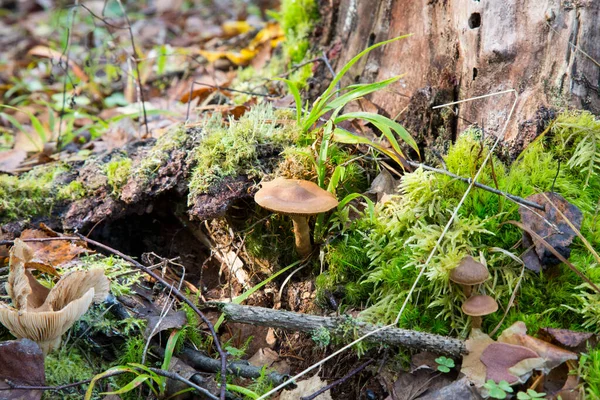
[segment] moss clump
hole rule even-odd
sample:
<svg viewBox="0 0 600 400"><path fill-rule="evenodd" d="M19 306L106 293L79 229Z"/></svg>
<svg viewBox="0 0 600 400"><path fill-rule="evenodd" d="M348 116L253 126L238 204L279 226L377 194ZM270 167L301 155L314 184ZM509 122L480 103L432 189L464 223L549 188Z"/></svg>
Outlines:
<svg viewBox="0 0 600 400"><path fill-rule="evenodd" d="M49 354L45 359L45 363L46 384L52 386L62 385L76 382L92 378L95 374L94 370L87 360L81 354L78 348L73 348L63 345L60 350ZM60 392L60 399L74 400L82 398L82 393L87 388L87 384L70 390ZM43 399L56 399L57 393L49 391L44 391Z"/></svg>
<svg viewBox="0 0 600 400"><path fill-rule="evenodd" d="M389 202L366 209L361 218L352 220L340 215L341 236L331 243L328 253L329 272L317 281L320 286L329 288L345 285L344 301L353 306L369 305L360 317L373 322L387 323L393 321L418 273L433 248L450 216L466 189L466 184L438 174L418 170L404 175L401 185L401 195ZM466 199L458 215L427 267L423 278L400 321L401 325L437 333L466 332L467 321L459 309L463 296L460 289L449 283L448 275L464 255L483 256L493 277L483 285L483 290L497 299L502 308L506 307L521 272L521 266L494 248L502 248L518 257L521 249L511 249L521 238L520 230L503 222L520 219L517 205L486 191L474 189ZM559 145L556 137L549 137L530 146L509 169L492 156L493 169L488 165L480 176L480 182L522 197L553 189L584 212L583 234L597 249L600 243L594 218L600 193L600 176L583 174L573 162L557 174L558 160L575 158L576 151L567 154ZM577 275L564 266L559 266L554 274L538 276L526 271L515 303L502 326L506 327L516 320L525 321L532 332L543 326L579 329L598 326L600 319L600 297L585 286ZM470 131L458 138L445 158L448 171L467 177L473 176L490 150L476 138L476 131ZM572 246L571 262L595 282L600 282L600 273L584 247L577 239ZM565 134L575 144L588 131L576 128ZM501 320L501 312L484 319L484 325L491 329ZM590 116L584 115L582 123L587 124ZM576 118L569 123L578 125Z"/></svg>
<svg viewBox="0 0 600 400"><path fill-rule="evenodd" d="M34 168L34 169L19 176L0 175L0 220L6 221L21 218L29 218L48 214L55 203L55 179L68 170L64 164L57 163Z"/></svg>
<svg viewBox="0 0 600 400"><path fill-rule="evenodd" d="M57 200L76 200L85 197L86 191L82 183L76 180L74 180L67 185L59 189L57 195Z"/></svg>
<svg viewBox="0 0 600 400"><path fill-rule="evenodd" d="M141 162L131 170L131 175L144 182L148 180L157 173L159 169L168 163L171 158L173 152L179 149L185 149L187 141L191 139L183 125L180 125L158 138L155 144L143 157Z"/></svg>
<svg viewBox="0 0 600 400"><path fill-rule="evenodd" d="M319 16L317 4L315 0L283 0L281 3L280 22L286 38L284 45L284 51L287 58L293 63L300 63L305 57L310 45L308 38Z"/></svg>
<svg viewBox="0 0 600 400"><path fill-rule="evenodd" d="M579 363L580 366L577 375L583 378L586 383L585 392L589 397L591 399L596 399L600 398L600 349L596 349L592 350L590 349L587 354L582 354Z"/></svg>
<svg viewBox="0 0 600 400"><path fill-rule="evenodd" d="M190 193L190 202L199 194L206 192L211 185L216 184L224 178L243 174L260 178L264 174L266 166L260 158L268 159L282 151L284 147L293 143L299 134L294 121L279 120L283 116L274 110L271 105L259 105L250 110L238 120L230 119L228 124L223 123L220 116L216 115L205 123L204 130L207 134L196 149L193 158L196 165L192 173L189 185Z"/></svg>
<svg viewBox="0 0 600 400"><path fill-rule="evenodd" d="M130 158L116 157L111 160L110 162L105 165L104 171L107 177L108 183L112 189L112 194L118 197L122 187L125 185L130 175L132 161Z"/></svg>

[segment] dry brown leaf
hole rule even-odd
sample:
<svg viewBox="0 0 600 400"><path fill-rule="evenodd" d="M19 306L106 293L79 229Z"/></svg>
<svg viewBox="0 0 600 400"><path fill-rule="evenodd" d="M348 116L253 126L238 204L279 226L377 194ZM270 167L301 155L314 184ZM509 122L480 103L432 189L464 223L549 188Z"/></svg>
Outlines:
<svg viewBox="0 0 600 400"><path fill-rule="evenodd" d="M545 360L544 367L546 373L557 366L568 360L577 360L577 354L561 348L550 343L531 336L526 334L527 330L525 323L518 321L511 326L503 331L498 340L499 342L523 346L532 350Z"/></svg>
<svg viewBox="0 0 600 400"><path fill-rule="evenodd" d="M476 387L480 388L485 384L486 378L486 366L481 362L480 358L482 354L488 346L495 342L489 336L478 329L473 329L470 336L466 341L465 344L468 354L463 359L461 371Z"/></svg>
<svg viewBox="0 0 600 400"><path fill-rule="evenodd" d="M33 258L27 265L28 268L34 268L44 272L59 276L55 268L72 260L79 255L91 251L87 248L67 240L52 240L54 241L34 242L28 242L29 247L33 250ZM21 239L48 238L53 236L41 230L27 229L21 233Z"/></svg>
<svg viewBox="0 0 600 400"><path fill-rule="evenodd" d="M56 60L60 60L62 58L67 59L61 52L55 50L43 45L38 45L31 48L28 52L28 54L40 57L48 58ZM71 59L68 59L69 63L71 70L76 77L85 82L88 82L89 78L77 63Z"/></svg>
<svg viewBox="0 0 600 400"><path fill-rule="evenodd" d="M493 379L496 383L504 380L511 384L519 382L522 375L526 374L544 361L538 359L538 355L533 351L523 346L514 345L505 343L496 343L491 344L485 349L481 355L480 360L486 367L486 380ZM524 364L521 362L527 360ZM511 371L514 366L515 368Z"/></svg>
<svg viewBox="0 0 600 400"><path fill-rule="evenodd" d="M0 152L0 172L12 172L25 160L27 156L27 152L23 150L19 149L11 150Z"/></svg>
<svg viewBox="0 0 600 400"><path fill-rule="evenodd" d="M288 391L284 391L280 396L279 400L297 400L304 396L310 395L327 385L327 381L322 381L317 374L312 377L302 381L297 382L297 386L296 389ZM324 393L320 395L315 398L317 400L332 400L332 398L329 390Z"/></svg>
<svg viewBox="0 0 600 400"><path fill-rule="evenodd" d="M522 223L527 227L545 239L548 244L566 258L570 256L570 246L576 234L560 215L554 207L549 204L549 199L564 214L577 229L580 229L583 216L581 211L558 194L554 193L539 193L528 197L527 200L546 206L546 211L535 210L523 207L519 208ZM532 242L535 246L534 249L539 259L542 266L553 265L560 263L560 260L539 241L531 238L530 234L524 231L523 243L528 248Z"/></svg>
<svg viewBox="0 0 600 400"><path fill-rule="evenodd" d="M5 341L0 344L0 387L4 388L9 387L5 380L10 380L13 384L35 386L44 385L45 381L44 364L44 356L39 346L34 342L28 339ZM43 391L23 390L9 390L1 392L4 399L39 400L42 396Z"/></svg>

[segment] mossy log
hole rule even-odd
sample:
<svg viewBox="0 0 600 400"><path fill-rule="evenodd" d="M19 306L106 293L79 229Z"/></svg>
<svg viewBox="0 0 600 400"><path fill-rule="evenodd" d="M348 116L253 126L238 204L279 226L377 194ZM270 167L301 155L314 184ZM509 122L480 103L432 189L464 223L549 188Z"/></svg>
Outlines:
<svg viewBox="0 0 600 400"><path fill-rule="evenodd" d="M245 306L228 303L219 303L219 307L229 321L234 322L284 329L309 333L325 328L333 335L340 334L344 326L348 326L348 320L345 316L331 317L303 314L293 312L250 306ZM458 357L467 353L465 345L462 340L429 333L397 328L390 328L377 332L365 339L370 342L406 347L413 350L426 350L439 354L443 354ZM378 329L373 325L358 321L352 320L352 327L356 336L361 336Z"/></svg>

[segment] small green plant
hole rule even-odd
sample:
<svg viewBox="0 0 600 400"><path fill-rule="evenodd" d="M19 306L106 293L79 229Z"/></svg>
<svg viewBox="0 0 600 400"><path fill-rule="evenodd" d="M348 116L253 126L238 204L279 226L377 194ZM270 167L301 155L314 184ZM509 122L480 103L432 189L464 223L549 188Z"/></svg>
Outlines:
<svg viewBox="0 0 600 400"><path fill-rule="evenodd" d="M489 378L483 387L488 391L490 398L500 399L504 399L507 397L507 393L512 393L513 389L507 381L503 380L498 383Z"/></svg>
<svg viewBox="0 0 600 400"><path fill-rule="evenodd" d="M442 356L443 357L436 358L435 361L438 365L437 370L441 372L446 373L450 372L451 369L455 367L455 363L453 359Z"/></svg>
<svg viewBox="0 0 600 400"><path fill-rule="evenodd" d="M525 392L518 392L517 395L517 399L520 400L531 400L545 398L543 397L547 394L545 393L539 393L532 389L529 389Z"/></svg>
<svg viewBox="0 0 600 400"><path fill-rule="evenodd" d="M401 75L370 84L359 84L351 85L341 89L336 87L353 65L372 50L389 43L408 37L410 35L404 35L389 40L374 44L360 53L349 61L334 78L323 94L314 102L309 111L308 103L304 109L298 88L291 80L282 79L287 85L295 100L297 122L304 133L308 133L318 121L328 113L332 111L332 115L325 123L323 138L323 143L332 140L349 144L366 144L389 156L402 165L403 153L394 133L414 150L418 153L419 151L416 143L409 133L402 126L391 119L374 113L366 112L357 112L340 114L342 109L349 103L376 91L383 89L400 79ZM384 137L391 143L392 151L387 148L364 137L355 135L336 126L340 123L350 119L361 119L372 124L383 133Z"/></svg>
<svg viewBox="0 0 600 400"><path fill-rule="evenodd" d="M134 379L124 386L117 390L112 392L100 393L103 395L117 395L130 392L144 383L158 399L164 399L165 397L167 382L167 377L158 374L146 366L138 363L129 363L126 365L121 365L113 367L95 376L90 383L84 399L91 400L93 393L93 389L97 381L116 372L126 372L135 375ZM169 369L170 364L175 346L181 331L173 331L168 340L165 349L165 355L161 366L161 370L165 371ZM175 396L193 390L193 388L187 388L172 395Z"/></svg>
<svg viewBox="0 0 600 400"><path fill-rule="evenodd" d="M311 339L316 343L318 347L322 348L326 348L331 342L331 336L330 331L326 328L322 326L317 329L313 331L311 335Z"/></svg>
<svg viewBox="0 0 600 400"><path fill-rule="evenodd" d="M120 157L116 157L105 165L105 172L107 177L108 183L111 186L113 195L118 195L130 176L130 173L132 162L131 158Z"/></svg>

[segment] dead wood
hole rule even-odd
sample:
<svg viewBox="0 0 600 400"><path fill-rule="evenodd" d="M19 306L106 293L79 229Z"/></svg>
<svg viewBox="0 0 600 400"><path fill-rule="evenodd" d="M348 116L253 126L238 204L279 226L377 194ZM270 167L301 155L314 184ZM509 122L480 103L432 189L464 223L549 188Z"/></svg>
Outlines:
<svg viewBox="0 0 600 400"><path fill-rule="evenodd" d="M347 316L333 317L318 316L251 306L245 306L228 303L216 303L229 321L234 322L291 330L310 333L323 328L327 329L333 335L341 333L345 326L352 324L355 336L362 336L378 328L370 324L355 320L349 320ZM371 342L407 347L414 350L425 350L457 357L467 353L463 340L428 333L396 328L390 328L376 333L365 339Z"/></svg>

